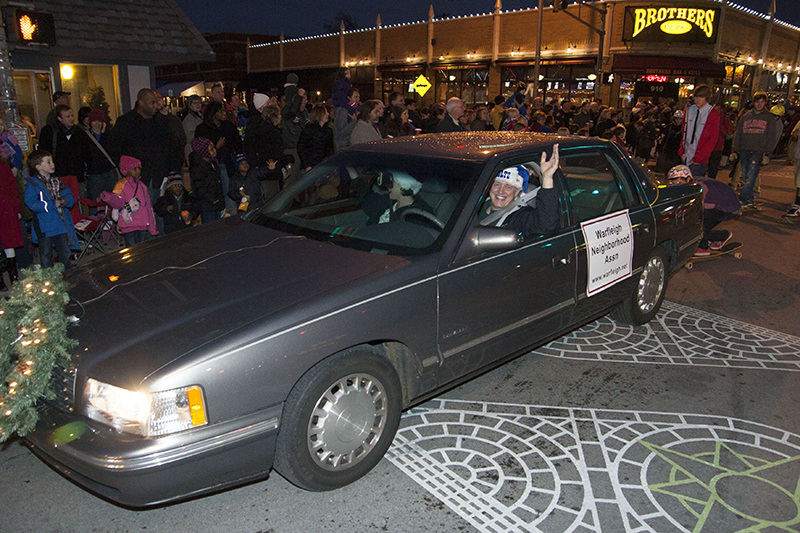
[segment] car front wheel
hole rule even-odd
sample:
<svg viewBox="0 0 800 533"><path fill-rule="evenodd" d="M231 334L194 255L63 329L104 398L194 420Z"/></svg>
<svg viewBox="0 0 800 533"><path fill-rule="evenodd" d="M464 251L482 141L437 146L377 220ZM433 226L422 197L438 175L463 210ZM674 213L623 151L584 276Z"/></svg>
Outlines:
<svg viewBox="0 0 800 533"><path fill-rule="evenodd" d="M641 325L647 323L655 317L661 306L666 292L668 264L666 251L662 247L658 247L649 256L639 276L635 292L612 311L611 315L614 320L633 325Z"/></svg>
<svg viewBox="0 0 800 533"><path fill-rule="evenodd" d="M274 463L275 469L290 482L306 490L321 491L336 489L355 481L370 471L380 460L388 448L397 430L402 409L401 388L397 374L390 362L368 347L359 347L334 355L311 368L295 385L286 400L277 441Z"/></svg>

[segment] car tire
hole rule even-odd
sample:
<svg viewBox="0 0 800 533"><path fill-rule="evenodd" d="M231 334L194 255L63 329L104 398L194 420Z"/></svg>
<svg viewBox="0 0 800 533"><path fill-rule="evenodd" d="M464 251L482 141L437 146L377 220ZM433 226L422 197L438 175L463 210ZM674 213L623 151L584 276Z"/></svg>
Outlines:
<svg viewBox="0 0 800 533"><path fill-rule="evenodd" d="M368 473L381 459L390 445L398 428L402 410L401 385L393 365L373 349L359 346L334 355L311 368L294 386L285 403L275 451L274 468L285 478L298 487L312 491L332 490L349 484Z"/></svg>
<svg viewBox="0 0 800 533"><path fill-rule="evenodd" d="M658 247L649 256L639 276L635 292L611 312L611 317L616 321L632 325L641 325L647 323L655 317L661 306L666 292L667 284L668 261L666 252L663 247Z"/></svg>

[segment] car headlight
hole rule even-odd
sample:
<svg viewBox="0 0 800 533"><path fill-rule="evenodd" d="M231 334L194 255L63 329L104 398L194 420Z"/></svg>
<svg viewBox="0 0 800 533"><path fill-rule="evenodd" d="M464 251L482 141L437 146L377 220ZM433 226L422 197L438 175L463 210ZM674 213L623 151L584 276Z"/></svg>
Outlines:
<svg viewBox="0 0 800 533"><path fill-rule="evenodd" d="M84 402L87 417L112 426L118 430L148 437L165 435L205 425L207 421L202 391L199 386L191 386L160 392L148 393L134 392L89 378L84 393Z"/></svg>

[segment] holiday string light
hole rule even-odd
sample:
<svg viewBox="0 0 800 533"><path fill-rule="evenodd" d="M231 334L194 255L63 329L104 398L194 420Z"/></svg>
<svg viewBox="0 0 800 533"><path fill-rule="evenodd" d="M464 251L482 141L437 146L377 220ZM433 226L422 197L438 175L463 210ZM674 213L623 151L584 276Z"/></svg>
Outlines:
<svg viewBox="0 0 800 533"><path fill-rule="evenodd" d="M50 376L55 365L69 366L70 350L78 343L67 336L68 319L64 310L68 302L67 285L62 278L63 267L59 264L52 268L42 269L38 265L24 271L25 284L13 284L10 296L0 303L0 314L4 318L0 323L0 398L0 443L17 434L23 436L34 428L38 419L37 407L40 399L50 399L56 396L50 389Z"/></svg>

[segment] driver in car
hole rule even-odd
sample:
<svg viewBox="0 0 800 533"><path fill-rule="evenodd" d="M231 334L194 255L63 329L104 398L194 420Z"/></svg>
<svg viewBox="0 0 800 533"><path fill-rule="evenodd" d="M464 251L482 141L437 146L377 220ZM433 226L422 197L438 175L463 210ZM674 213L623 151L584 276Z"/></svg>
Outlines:
<svg viewBox="0 0 800 533"><path fill-rule="evenodd" d="M421 182L404 172L398 171L394 171L388 175L384 175L383 184L388 190L389 207L381 214L377 222L380 223L386 223L392 221L401 220L403 213L411 208L422 210L432 214L433 210L423 199L417 196L422 187Z"/></svg>
<svg viewBox="0 0 800 533"><path fill-rule="evenodd" d="M535 197L535 206L530 206L524 195L528 193L529 171L523 166L509 167L500 172L495 179L489 192L489 199L481 208L478 219L482 225L502 227L518 231L526 238L533 235L551 234L557 229L559 221L559 211L558 192L554 187L553 177L559 165L558 144L554 144L551 158L547 160L546 153L542 152L540 166L542 175L540 188Z"/></svg>

